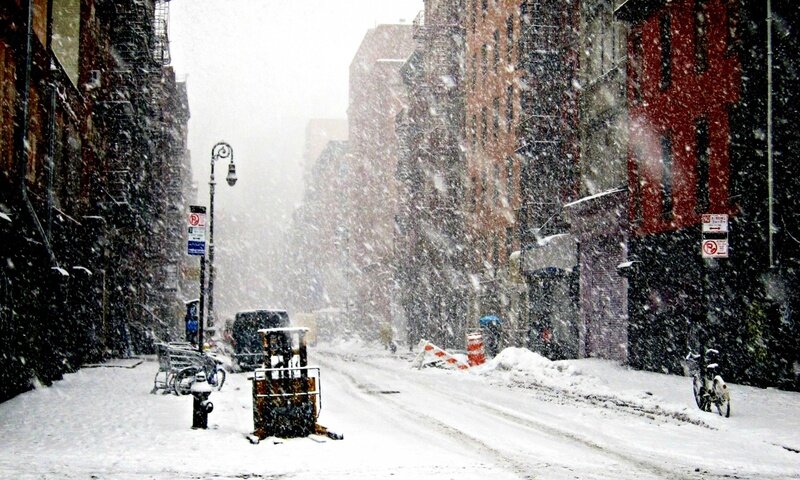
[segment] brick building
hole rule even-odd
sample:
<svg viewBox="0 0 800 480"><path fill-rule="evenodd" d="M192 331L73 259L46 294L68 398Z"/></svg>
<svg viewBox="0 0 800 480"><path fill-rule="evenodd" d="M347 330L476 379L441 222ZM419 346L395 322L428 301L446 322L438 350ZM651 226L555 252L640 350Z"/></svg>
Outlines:
<svg viewBox="0 0 800 480"><path fill-rule="evenodd" d="M178 323L169 316L177 300L175 240L171 232L183 228L174 224L180 216L171 209L182 201L182 180L187 171L184 137L188 111L182 89L165 65L168 60L164 2L67 0L58 1L14 0L0 6L0 207L0 333L6 364L0 379L0 397L7 398L30 387L36 378L46 384L85 361L145 348L153 334L164 338L178 330Z"/></svg>
<svg viewBox="0 0 800 480"><path fill-rule="evenodd" d="M397 166L398 148L395 126L396 117L405 102L405 93L402 87L399 71L413 51L412 26L403 24L389 25L377 25L367 32L350 66L350 95L348 111L348 139L347 174L345 199L348 216L344 221L350 247L348 254L353 274L350 281L353 291L354 315L358 317L368 335L377 333L377 325L392 322L396 295L393 283L394 248L393 244L395 220L397 209L397 186L395 174Z"/></svg>
<svg viewBox="0 0 800 480"><path fill-rule="evenodd" d="M577 2L547 4L530 1L495 1L474 0L467 2L466 27L466 147L468 183L465 192L467 231L472 240L470 252L478 292L470 316L476 318L490 313L503 317L506 343L533 347L552 356L572 356L577 352L576 268L574 239L563 236L568 230L561 211L562 204L575 199L577 187L574 171L578 157L577 122L577 96L574 90L577 68Z"/></svg>
<svg viewBox="0 0 800 480"><path fill-rule="evenodd" d="M465 21L466 40L465 111L465 134L467 178L465 193L466 230L471 240L468 259L476 286L469 314L473 322L483 315L495 314L510 322L519 319L518 292L514 291L507 274L511 253L520 248L519 227L515 213L521 204L520 179L521 167L517 151L519 145L521 104L521 82L525 73L518 68L522 58L519 41L522 27L521 11L517 1L490 2L479 0L467 1Z"/></svg>
<svg viewBox="0 0 800 480"><path fill-rule="evenodd" d="M721 346L724 366L736 379L755 383L797 385L797 324L792 313L797 309L798 223L796 219L798 166L791 153L798 142L797 130L791 126L795 118L798 87L796 34L799 14L791 1L745 2L734 0L680 0L669 2L629 0L619 7L616 15L629 23L627 87L630 120L628 158L629 219L631 223L630 258L639 263L629 272L630 364L641 368L680 371L679 360L688 347ZM730 257L704 261L700 254L700 221L705 212L730 215Z"/></svg>
<svg viewBox="0 0 800 480"><path fill-rule="evenodd" d="M579 198L564 205L564 211L572 236L578 243L577 261L578 265L579 356L609 358L625 361L627 356L627 280L617 272L617 267L627 261L627 114L625 88L626 45L625 24L614 19L614 0L592 0L581 2L579 32L580 71L579 122L580 152L578 167L580 185Z"/></svg>
<svg viewBox="0 0 800 480"><path fill-rule="evenodd" d="M463 65L464 55L463 0L425 1L425 9L414 21L414 37L418 46L400 71L408 93L408 102L398 117L397 130L401 148L397 171L400 203L396 223L397 281L408 327L408 343L413 346L423 337L440 345L461 348L468 322L466 304L471 288L464 262L466 257L463 210L465 157L461 148L464 143L464 84Z"/></svg>

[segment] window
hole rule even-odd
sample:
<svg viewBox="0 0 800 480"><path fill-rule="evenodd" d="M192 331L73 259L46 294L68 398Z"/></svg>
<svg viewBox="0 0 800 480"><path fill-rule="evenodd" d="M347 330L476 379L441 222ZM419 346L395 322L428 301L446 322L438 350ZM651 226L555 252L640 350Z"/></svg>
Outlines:
<svg viewBox="0 0 800 480"><path fill-rule="evenodd" d="M473 146L474 145L479 142L478 141L478 127L477 118L475 114L473 114L471 120L471 134L473 142Z"/></svg>
<svg viewBox="0 0 800 480"><path fill-rule="evenodd" d="M480 144L482 147L485 143L488 129L487 117L488 115L487 111L487 107L483 106L481 114L481 131Z"/></svg>
<svg viewBox="0 0 800 480"><path fill-rule="evenodd" d="M694 13L695 21L695 68L697 73L701 73L706 71L708 67L708 39L707 35L708 27L708 13L706 0L695 0L695 9Z"/></svg>
<svg viewBox="0 0 800 480"><path fill-rule="evenodd" d="M710 205L709 178L710 164L710 154L709 125L707 120L703 118L697 121L696 126L697 172L696 197L696 209L697 213L704 213L708 212Z"/></svg>
<svg viewBox="0 0 800 480"><path fill-rule="evenodd" d="M474 30L476 19L476 8L477 4L476 0L469 0L467 8L468 25Z"/></svg>
<svg viewBox="0 0 800 480"><path fill-rule="evenodd" d="M481 196L483 192L481 188L481 184L477 180L477 178L473 179L474 191L473 199L474 211L477 213L480 207L481 201L480 203Z"/></svg>
<svg viewBox="0 0 800 480"><path fill-rule="evenodd" d="M487 52L488 48L486 44L481 45L481 73L484 78L487 74L488 70L487 61Z"/></svg>
<svg viewBox="0 0 800 480"><path fill-rule="evenodd" d="M513 251L513 227L506 227L505 231L506 251L506 258L510 258Z"/></svg>
<svg viewBox="0 0 800 480"><path fill-rule="evenodd" d="M493 100L493 135L496 140L500 127L499 123L500 113L500 98L496 96Z"/></svg>
<svg viewBox="0 0 800 480"><path fill-rule="evenodd" d="M514 33L514 18L512 13L507 17L506 24L506 61L509 66L514 64L513 63Z"/></svg>
<svg viewBox="0 0 800 480"><path fill-rule="evenodd" d="M500 202L500 166L497 164L494 165L493 184L493 205L498 206Z"/></svg>
<svg viewBox="0 0 800 480"><path fill-rule="evenodd" d="M514 90L513 85L507 85L506 100L506 127L508 131L511 131L514 119L514 105L513 101L514 97Z"/></svg>
<svg viewBox="0 0 800 480"><path fill-rule="evenodd" d="M493 36L493 48L494 52L493 59L494 59L493 64L493 70L496 75L499 69L500 57L500 34L498 30L495 30Z"/></svg>
<svg viewBox="0 0 800 480"><path fill-rule="evenodd" d="M487 184L486 173L482 171L481 176L481 196L480 200L481 208L485 208L486 207L487 195Z"/></svg>
<svg viewBox="0 0 800 480"><path fill-rule="evenodd" d="M58 59L73 84L77 86L78 80L80 59L81 17L81 0L57 0L52 6L52 52ZM39 12L46 12L47 1L38 0L34 2ZM40 29L46 25L45 15L44 22L38 22L37 33L45 33Z"/></svg>
<svg viewBox="0 0 800 480"><path fill-rule="evenodd" d="M661 138L661 143L662 177L661 181L662 185L662 214L665 219L672 218L673 203L672 196L672 172L673 158L671 141L670 136L666 135Z"/></svg>
<svg viewBox="0 0 800 480"><path fill-rule="evenodd" d="M736 7L729 2L725 2L724 6L725 10L726 22L726 56L734 55L736 49L739 36L737 30L738 20L736 12Z"/></svg>
<svg viewBox="0 0 800 480"><path fill-rule="evenodd" d="M639 172L642 164L641 157L639 149L634 149L632 171L633 181L631 187L632 191L631 191L633 206L633 221L638 224L642 222L643 218L642 193L642 180Z"/></svg>
<svg viewBox="0 0 800 480"><path fill-rule="evenodd" d="M671 26L670 17L668 12L660 17L659 22L660 41L661 51L661 77L660 86L662 90L666 90L671 85Z"/></svg>
<svg viewBox="0 0 800 480"><path fill-rule="evenodd" d="M516 190L514 187L514 166L513 157L509 156L506 160L506 182L507 180L506 191L507 199L509 206L513 206Z"/></svg>
<svg viewBox="0 0 800 480"><path fill-rule="evenodd" d="M641 29L638 29L633 32L632 41L632 56L629 67L630 71L629 74L631 81L633 93L633 101L638 104L642 99L643 64L644 54L642 37L642 33Z"/></svg>
<svg viewBox="0 0 800 480"><path fill-rule="evenodd" d="M478 61L478 57L476 52L473 56L472 67L472 74L471 83L473 88L475 88L477 80Z"/></svg>

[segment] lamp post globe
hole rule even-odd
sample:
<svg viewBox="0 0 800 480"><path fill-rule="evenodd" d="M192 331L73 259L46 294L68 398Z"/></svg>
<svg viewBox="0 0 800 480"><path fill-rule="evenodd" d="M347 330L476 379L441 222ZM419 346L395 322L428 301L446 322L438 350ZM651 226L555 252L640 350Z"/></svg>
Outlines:
<svg viewBox="0 0 800 480"><path fill-rule="evenodd" d="M226 177L226 180L229 186L234 186L238 179L237 178L236 174L235 165L232 159L228 167L228 173Z"/></svg>

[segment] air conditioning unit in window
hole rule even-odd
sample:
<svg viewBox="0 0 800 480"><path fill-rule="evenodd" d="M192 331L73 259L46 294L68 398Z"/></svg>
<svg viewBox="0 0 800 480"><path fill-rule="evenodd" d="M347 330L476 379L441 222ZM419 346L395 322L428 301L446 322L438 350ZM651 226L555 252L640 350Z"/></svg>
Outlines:
<svg viewBox="0 0 800 480"><path fill-rule="evenodd" d="M89 73L89 79L84 85L85 90L90 91L100 87L101 85L101 70L91 70Z"/></svg>

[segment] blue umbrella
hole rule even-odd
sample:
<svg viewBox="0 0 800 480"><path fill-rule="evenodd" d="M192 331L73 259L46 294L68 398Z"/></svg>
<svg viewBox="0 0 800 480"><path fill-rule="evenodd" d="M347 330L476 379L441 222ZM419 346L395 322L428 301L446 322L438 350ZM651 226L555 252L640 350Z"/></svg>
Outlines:
<svg viewBox="0 0 800 480"><path fill-rule="evenodd" d="M495 315L487 315L480 318L479 323L480 326L483 327L487 326L492 323L498 323L496 324L503 323L501 319Z"/></svg>

